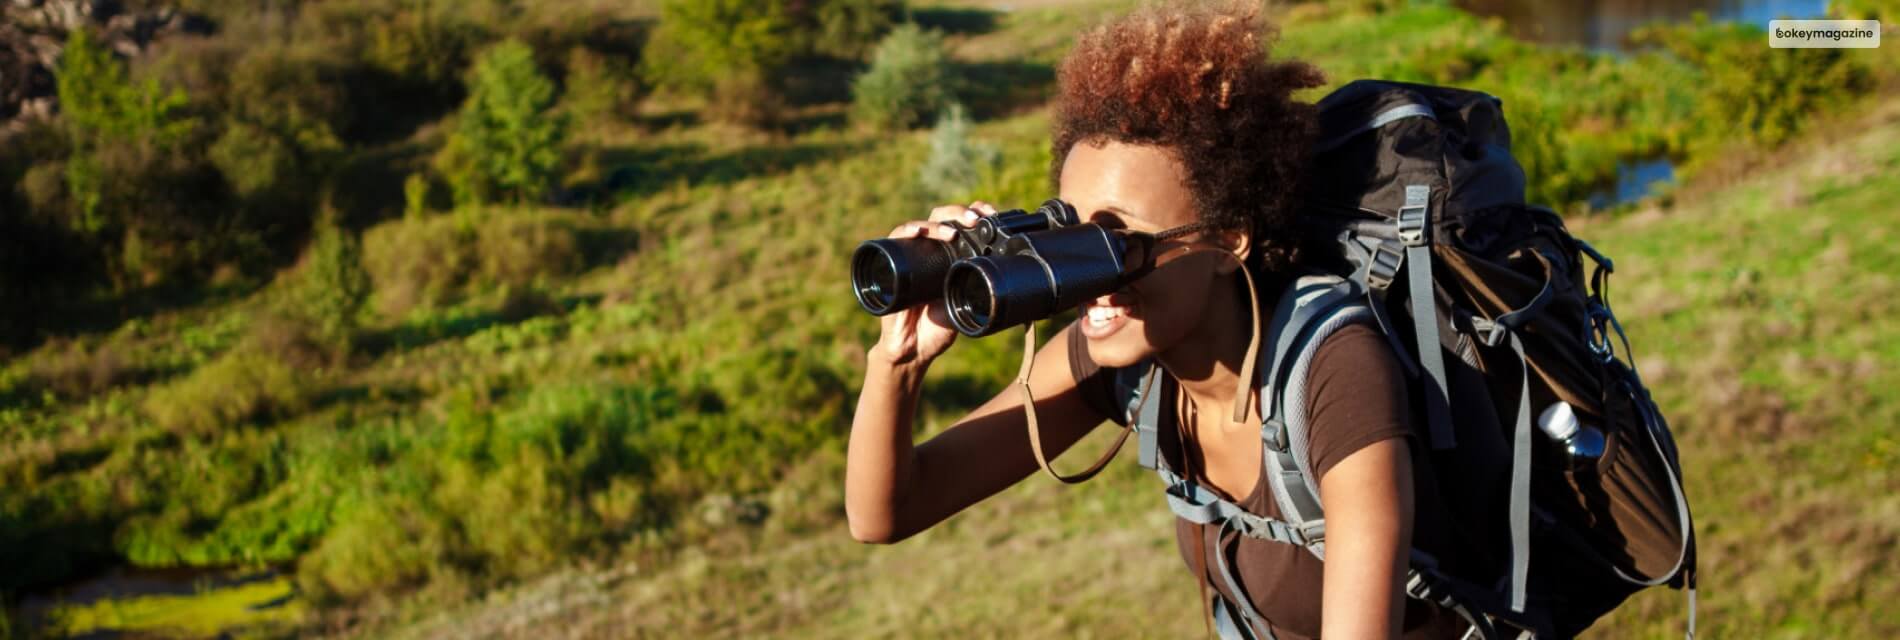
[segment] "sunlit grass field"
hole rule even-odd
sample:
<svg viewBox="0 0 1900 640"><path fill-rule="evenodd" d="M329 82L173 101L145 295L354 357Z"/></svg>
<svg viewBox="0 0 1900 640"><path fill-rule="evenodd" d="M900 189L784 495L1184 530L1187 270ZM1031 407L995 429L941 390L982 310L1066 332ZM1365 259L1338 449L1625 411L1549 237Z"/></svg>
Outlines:
<svg viewBox="0 0 1900 640"><path fill-rule="evenodd" d="M918 19L947 30L979 141L997 146L1003 158L965 192L926 194L916 179L930 132L876 133L852 128L835 100L797 107L782 130L756 131L704 121L695 99L656 94L636 112L581 128L569 150L580 184L620 174L611 198L584 207L498 207L406 217L387 211L361 230L371 274L422 273L450 262L500 283L450 297L378 283L373 308L344 363L305 367L258 355L273 339L270 311L298 295L289 280L205 290L202 301L46 344L0 365L0 537L18 570L55 574L103 554L137 566L272 566L286 569L293 603L254 609L255 593L208 593L195 603L125 601L67 608L54 632L129 629L196 636L226 629L364 635L909 637L974 636L1178 637L1201 633L1194 587L1173 548L1170 518L1151 479L1127 460L1084 487L1064 488L1039 477L893 548L853 544L842 526L842 441L876 323L850 301L846 259L852 247L944 201L986 200L1027 207L1049 196L1046 99L1056 63L1078 29L1133 3L1109 0L996 11L963 5L928 5ZM1646 377L1679 435L1703 545L1700 624L1708 637L1886 637L1900 634L1900 584L1890 549L1900 538L1900 443L1886 428L1899 420L1900 279L1900 109L1890 93L1832 104L1779 151L1710 121L1706 80L1691 64L1655 52L1614 57L1515 43L1498 26L1435 3L1383 10L1300 5L1283 13L1278 55L1309 59L1339 83L1363 76L1479 87L1502 97L1538 200L1564 205L1574 230L1618 261L1611 292ZM964 339L932 369L921 430L935 432L1000 389L1017 368L1018 341ZM1670 158L1686 181L1628 208L1590 215L1581 204L1630 160ZM1675 635L1685 620L1681 595L1654 589L1600 623L1601 637ZM441 145L442 127L426 124L384 151L398 157ZM818 77L811 92L838 91L839 79ZM1080 451L1107 444L1099 432Z"/></svg>

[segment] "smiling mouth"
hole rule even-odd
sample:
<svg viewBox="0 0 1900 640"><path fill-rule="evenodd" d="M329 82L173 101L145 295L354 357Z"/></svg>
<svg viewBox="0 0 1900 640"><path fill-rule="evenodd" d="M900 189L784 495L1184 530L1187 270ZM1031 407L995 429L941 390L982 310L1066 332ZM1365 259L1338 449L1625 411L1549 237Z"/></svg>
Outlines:
<svg viewBox="0 0 1900 640"><path fill-rule="evenodd" d="M1120 329L1131 316L1134 305L1134 296L1118 293L1096 298L1085 304L1081 311L1083 319L1081 326L1082 331L1086 337L1099 338L1111 335Z"/></svg>

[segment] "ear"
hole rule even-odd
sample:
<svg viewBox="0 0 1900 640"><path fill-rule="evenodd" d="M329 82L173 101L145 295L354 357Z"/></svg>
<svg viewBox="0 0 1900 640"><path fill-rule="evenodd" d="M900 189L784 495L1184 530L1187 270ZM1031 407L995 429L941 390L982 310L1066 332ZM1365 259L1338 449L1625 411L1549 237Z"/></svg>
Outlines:
<svg viewBox="0 0 1900 640"><path fill-rule="evenodd" d="M1223 261L1217 268L1219 274L1228 275L1232 273L1246 262L1253 248L1253 244L1250 233L1242 229L1229 229L1218 232L1215 239L1221 247L1234 255L1238 259L1234 261Z"/></svg>

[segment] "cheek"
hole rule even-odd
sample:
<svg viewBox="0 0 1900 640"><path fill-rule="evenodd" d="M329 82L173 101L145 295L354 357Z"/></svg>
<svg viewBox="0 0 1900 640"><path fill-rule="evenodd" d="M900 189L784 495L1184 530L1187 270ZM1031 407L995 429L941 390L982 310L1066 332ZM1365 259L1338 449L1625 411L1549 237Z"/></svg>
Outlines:
<svg viewBox="0 0 1900 640"><path fill-rule="evenodd" d="M1125 367L1172 347L1186 337L1197 323L1203 311L1210 284L1204 274L1178 274L1156 273L1132 288L1139 298L1140 309L1126 327L1105 339L1088 341L1089 355L1097 364L1107 367Z"/></svg>

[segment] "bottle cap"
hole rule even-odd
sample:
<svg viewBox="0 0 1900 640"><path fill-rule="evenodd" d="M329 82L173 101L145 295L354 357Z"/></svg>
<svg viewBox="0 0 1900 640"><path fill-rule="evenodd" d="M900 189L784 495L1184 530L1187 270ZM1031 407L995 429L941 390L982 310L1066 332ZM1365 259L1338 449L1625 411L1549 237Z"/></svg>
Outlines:
<svg viewBox="0 0 1900 640"><path fill-rule="evenodd" d="M1559 401L1549 406L1541 412L1538 421L1539 428L1556 440L1568 440L1576 433L1579 427L1578 421L1571 406L1565 402Z"/></svg>

